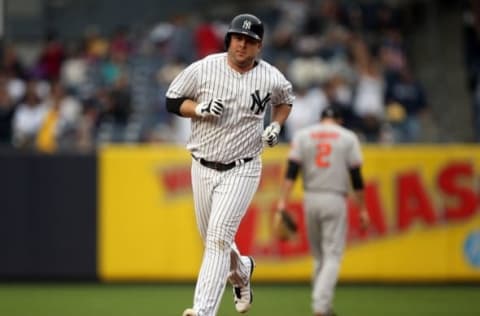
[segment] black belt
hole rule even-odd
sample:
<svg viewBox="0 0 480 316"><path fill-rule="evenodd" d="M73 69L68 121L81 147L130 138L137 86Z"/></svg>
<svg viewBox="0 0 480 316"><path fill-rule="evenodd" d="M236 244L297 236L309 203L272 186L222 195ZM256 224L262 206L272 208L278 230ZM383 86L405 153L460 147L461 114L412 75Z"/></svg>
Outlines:
<svg viewBox="0 0 480 316"><path fill-rule="evenodd" d="M230 163L226 164L218 162L208 161L202 158L198 158L193 155L191 156L196 160L202 165L209 168L219 171L226 171L232 169L233 167L241 165L250 161L254 159L250 157L247 158L239 159Z"/></svg>

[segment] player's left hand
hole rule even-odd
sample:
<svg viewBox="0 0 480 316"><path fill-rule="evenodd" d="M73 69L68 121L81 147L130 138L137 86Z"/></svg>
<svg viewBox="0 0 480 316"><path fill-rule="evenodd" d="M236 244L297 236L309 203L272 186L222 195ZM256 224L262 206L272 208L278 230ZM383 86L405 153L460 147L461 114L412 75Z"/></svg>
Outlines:
<svg viewBox="0 0 480 316"><path fill-rule="evenodd" d="M262 142L270 147L272 147L276 145L279 141L279 135L281 128L279 123L275 121L270 124L270 125L266 127L262 135Z"/></svg>
<svg viewBox="0 0 480 316"><path fill-rule="evenodd" d="M296 234L298 229L298 225L296 221L291 213L285 209L277 211L274 215L273 222L273 233L276 238L283 241L292 240Z"/></svg>

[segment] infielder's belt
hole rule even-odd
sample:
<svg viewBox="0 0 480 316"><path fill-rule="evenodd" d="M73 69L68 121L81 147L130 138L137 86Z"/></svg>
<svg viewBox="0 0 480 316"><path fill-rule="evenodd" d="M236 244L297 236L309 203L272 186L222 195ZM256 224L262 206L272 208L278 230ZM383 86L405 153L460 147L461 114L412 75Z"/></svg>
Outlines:
<svg viewBox="0 0 480 316"><path fill-rule="evenodd" d="M193 155L191 156L196 160L202 165L209 168L219 171L226 171L231 169L237 166L241 165L250 161L254 159L250 157L247 158L239 159L230 163L226 164L218 162L208 161L202 158L198 158Z"/></svg>

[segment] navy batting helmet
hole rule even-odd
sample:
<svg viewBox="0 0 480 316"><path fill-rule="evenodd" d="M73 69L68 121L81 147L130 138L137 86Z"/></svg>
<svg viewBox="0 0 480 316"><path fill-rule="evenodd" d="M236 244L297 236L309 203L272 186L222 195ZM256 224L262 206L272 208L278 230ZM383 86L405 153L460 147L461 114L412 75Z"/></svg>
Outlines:
<svg viewBox="0 0 480 316"><path fill-rule="evenodd" d="M234 17L231 22L228 30L225 37L225 44L227 49L230 43L231 33L239 34L243 34L261 42L263 38L264 31L264 27L262 21L257 17L251 14L241 14Z"/></svg>

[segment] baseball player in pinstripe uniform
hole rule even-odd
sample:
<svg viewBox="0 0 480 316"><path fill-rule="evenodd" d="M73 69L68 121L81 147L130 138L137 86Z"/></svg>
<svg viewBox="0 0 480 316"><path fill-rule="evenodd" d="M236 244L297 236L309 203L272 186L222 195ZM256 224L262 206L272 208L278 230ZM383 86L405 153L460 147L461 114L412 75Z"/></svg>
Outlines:
<svg viewBox="0 0 480 316"><path fill-rule="evenodd" d="M192 154L192 186L197 224L205 247L203 258L195 289L193 308L184 311L183 316L216 316L227 280L233 285L235 309L242 314L250 309L253 297L250 280L255 264L252 258L240 254L234 242L237 230L257 189L261 173L261 154L265 145L272 146L277 145L281 127L290 113L293 97L291 85L275 67L257 58L261 50L264 28L261 20L250 14L242 14L233 18L225 37L226 53L213 54L191 64L173 80L167 92L167 110L178 115L191 118L191 135L186 147ZM272 121L264 130L263 126L265 111L268 106L272 107Z"/></svg>
<svg viewBox="0 0 480 316"><path fill-rule="evenodd" d="M341 260L346 242L347 222L347 216L346 197L352 184L354 194L361 207L360 220L364 229L369 224L369 218L364 206L363 181L361 173L362 157L359 140L354 133L339 125L341 119L339 110L332 107L328 107L322 111L322 117L319 123L300 130L294 135L288 159L288 165L277 207L278 211L286 209L296 177L301 169L304 189L304 208L308 239L315 263L312 284L312 308L315 316L333 316L332 305L333 297Z"/></svg>

